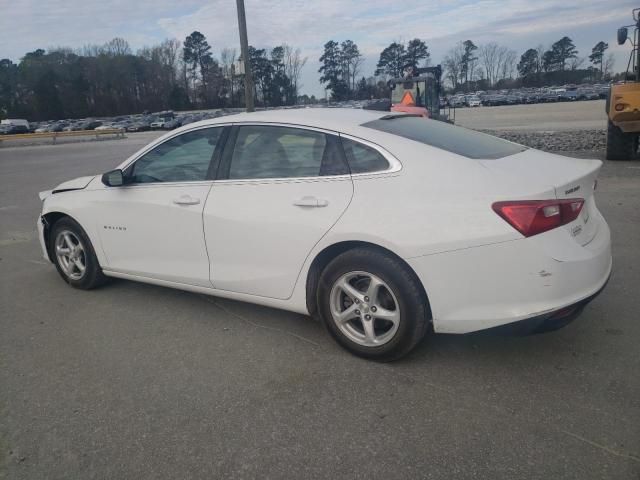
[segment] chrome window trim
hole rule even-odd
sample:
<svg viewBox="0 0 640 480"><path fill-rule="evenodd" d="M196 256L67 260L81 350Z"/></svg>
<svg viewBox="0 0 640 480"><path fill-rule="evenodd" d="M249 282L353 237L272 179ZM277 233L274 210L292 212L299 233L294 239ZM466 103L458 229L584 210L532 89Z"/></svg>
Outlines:
<svg viewBox="0 0 640 480"><path fill-rule="evenodd" d="M402 168L402 164L398 159L385 149L379 145L371 141L347 134L340 133L340 137L365 145L375 150L383 156L387 161L389 165L388 169L370 172L366 172L351 174L352 177L357 178L366 176L367 177L374 175L379 175L399 172Z"/></svg>
<svg viewBox="0 0 640 480"><path fill-rule="evenodd" d="M372 172L365 172L357 174L328 175L324 176L294 177L282 177L251 179L231 179L215 180L215 183L223 184L266 183L276 183L301 182L320 181L341 180L353 178L368 177L376 175L383 175L400 171L402 169L402 165L398 159L382 147L368 140L334 130L300 124L277 122L244 121L240 122L233 122L232 126L267 126L284 127L315 131L321 133L332 135L358 142L370 147L377 151L389 162L389 168L384 170Z"/></svg>
<svg viewBox="0 0 640 480"><path fill-rule="evenodd" d="M180 135L207 128L220 128L238 126L269 126L302 129L345 138L362 144L374 149L384 157L389 164L389 168L384 170L354 174L299 177L283 177L248 179L199 180L187 182L153 182L125 185L123 186L129 188L143 186L157 186L192 185L196 183L210 184L253 184L303 182L341 180L353 178L369 177L399 172L402 168L401 162L387 150L372 141L326 128L298 124L279 122L264 122L250 121L230 122L202 125L175 133L162 141L151 145L121 169L124 171L154 148Z"/></svg>
<svg viewBox="0 0 640 480"><path fill-rule="evenodd" d="M129 162L120 168L123 171L127 169L145 155L157 147L181 135L204 129L213 128L222 128L234 125L231 123L225 123L223 124L200 125L193 128L189 128L181 131L175 130L173 134L161 141L155 141L148 145L147 148ZM146 184L160 184L179 183L177 182L150 182ZM185 182L178 182L180 183L187 183ZM195 182L200 182L196 180Z"/></svg>
<svg viewBox="0 0 640 480"><path fill-rule="evenodd" d="M324 182L334 180L342 180L351 178L351 174L343 174L341 175L308 176L304 177L280 177L266 178L244 179L228 179L214 180L218 184L258 184L285 183L320 182ZM340 136L340 132L328 129L305 125L277 122L242 121L240 122L233 122L232 126L266 126L290 128L312 131L328 135Z"/></svg>

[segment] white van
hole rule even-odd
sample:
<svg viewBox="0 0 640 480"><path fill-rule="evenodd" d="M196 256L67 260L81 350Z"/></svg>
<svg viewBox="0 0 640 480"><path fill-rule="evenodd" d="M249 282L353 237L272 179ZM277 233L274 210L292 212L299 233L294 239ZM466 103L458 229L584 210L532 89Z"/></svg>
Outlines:
<svg viewBox="0 0 640 480"><path fill-rule="evenodd" d="M0 121L0 125L5 125L16 126L20 125L29 128L29 122L25 119L5 119Z"/></svg>

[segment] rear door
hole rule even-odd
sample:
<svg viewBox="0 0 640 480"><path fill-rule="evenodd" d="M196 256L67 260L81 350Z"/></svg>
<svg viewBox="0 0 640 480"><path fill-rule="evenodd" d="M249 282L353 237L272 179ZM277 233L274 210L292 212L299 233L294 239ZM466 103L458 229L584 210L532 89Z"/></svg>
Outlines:
<svg viewBox="0 0 640 480"><path fill-rule="evenodd" d="M285 299L290 297L305 259L314 246L335 223L346 209L353 195L353 187L338 137L329 133L312 129L279 125L235 125L225 149L218 180L214 184L204 208L204 230L210 261L210 276L213 286L218 289L273 298Z"/></svg>

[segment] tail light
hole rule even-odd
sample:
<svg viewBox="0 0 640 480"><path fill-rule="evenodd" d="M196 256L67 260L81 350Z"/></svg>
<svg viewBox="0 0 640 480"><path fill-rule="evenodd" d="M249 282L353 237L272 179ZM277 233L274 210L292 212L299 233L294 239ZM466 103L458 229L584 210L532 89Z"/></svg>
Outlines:
<svg viewBox="0 0 640 480"><path fill-rule="evenodd" d="M492 207L494 211L524 236L528 237L551 230L574 221L579 215L584 204L584 199L546 200L504 201L494 203Z"/></svg>

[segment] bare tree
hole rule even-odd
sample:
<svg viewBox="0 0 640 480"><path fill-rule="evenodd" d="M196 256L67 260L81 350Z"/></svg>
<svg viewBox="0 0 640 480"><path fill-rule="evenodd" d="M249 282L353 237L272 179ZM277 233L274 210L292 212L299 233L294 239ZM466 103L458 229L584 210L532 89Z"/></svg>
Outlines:
<svg viewBox="0 0 640 480"><path fill-rule="evenodd" d="M540 74L543 70L543 57L545 53L548 49L541 44L539 44L536 48L538 62L537 60L537 73Z"/></svg>
<svg viewBox="0 0 640 480"><path fill-rule="evenodd" d="M130 55L132 52L130 47L127 41L119 37L115 37L110 41L105 44L102 48L103 53L111 56L115 56Z"/></svg>
<svg viewBox="0 0 640 480"><path fill-rule="evenodd" d="M517 58L517 52L502 46L501 56L502 60L500 70L500 79L512 78L516 68Z"/></svg>
<svg viewBox="0 0 640 480"><path fill-rule="evenodd" d="M456 45L456 46L449 50L443 61L443 65L445 70L445 76L451 84L455 91L458 87L459 83L463 74L462 69L462 63L464 52L464 48L461 42Z"/></svg>
<svg viewBox="0 0 640 480"><path fill-rule="evenodd" d="M490 87L494 85L499 71L500 66L498 62L499 60L499 54L500 48L498 44L492 42L485 45L482 45L479 50L479 55L480 65L488 84Z"/></svg>
<svg viewBox="0 0 640 480"><path fill-rule="evenodd" d="M468 68L468 82L473 82L475 81L477 77L478 63L478 57L474 57L469 61Z"/></svg>
<svg viewBox="0 0 640 480"><path fill-rule="evenodd" d="M104 53L104 46L95 44L87 44L77 50L77 54L80 56L91 57L96 57Z"/></svg>
<svg viewBox="0 0 640 480"><path fill-rule="evenodd" d="M179 70L181 58L181 42L175 38L171 39L165 39L160 45L160 62L170 68L176 78L179 74Z"/></svg>
<svg viewBox="0 0 640 480"><path fill-rule="evenodd" d="M361 73L361 67L364 62L364 56L357 56L352 60L351 65L351 73L352 89L355 90L356 86L356 80L357 76Z"/></svg>
<svg viewBox="0 0 640 480"><path fill-rule="evenodd" d="M576 57L569 60L569 66L570 70L578 70L584 63L586 59L583 57Z"/></svg>
<svg viewBox="0 0 640 480"><path fill-rule="evenodd" d="M299 90L303 85L299 82L301 71L307 61L308 57L302 57L299 47L295 49L287 44L283 44L284 52L284 57L285 75L290 79L293 89L295 98L297 98Z"/></svg>
<svg viewBox="0 0 640 480"><path fill-rule="evenodd" d="M613 53L609 53L604 62L603 71L604 76L605 78L609 78L613 71L614 66L615 62L615 57Z"/></svg>
<svg viewBox="0 0 640 480"><path fill-rule="evenodd" d="M221 52L221 64L223 76L225 78L225 82L229 85L230 96L232 106L234 103L235 88L236 80L235 67L235 63L237 59L237 49L224 48Z"/></svg>

